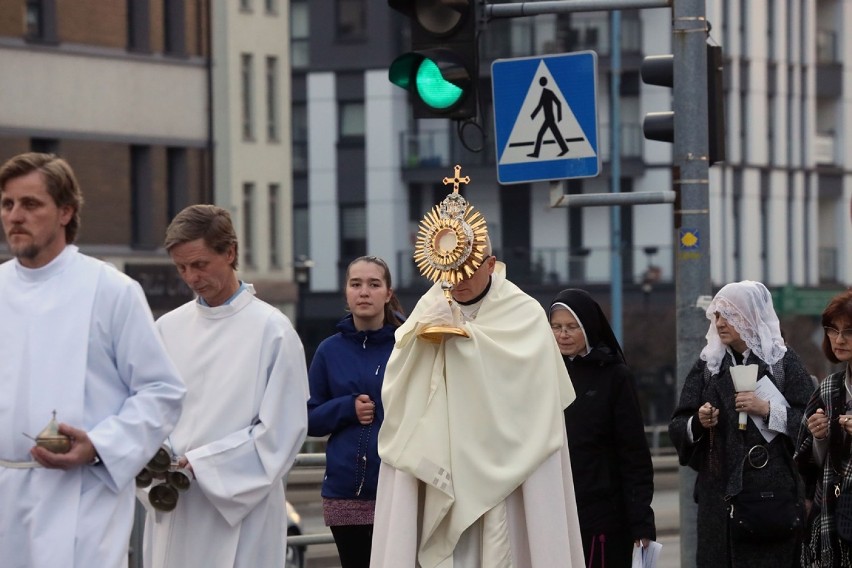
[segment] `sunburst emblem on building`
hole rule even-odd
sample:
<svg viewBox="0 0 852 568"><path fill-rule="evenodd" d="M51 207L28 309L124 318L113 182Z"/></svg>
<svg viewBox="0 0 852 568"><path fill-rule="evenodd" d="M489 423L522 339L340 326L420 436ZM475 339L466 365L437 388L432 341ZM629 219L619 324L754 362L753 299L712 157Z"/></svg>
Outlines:
<svg viewBox="0 0 852 568"><path fill-rule="evenodd" d="M479 268L485 257L487 230L485 218L459 194L460 184L470 184L470 176L461 177L461 166L456 164L454 178L442 178L445 185L453 184L453 191L442 202L431 209L420 222L414 256L415 261L422 275L436 282L441 281L446 293L464 278L469 277Z"/></svg>

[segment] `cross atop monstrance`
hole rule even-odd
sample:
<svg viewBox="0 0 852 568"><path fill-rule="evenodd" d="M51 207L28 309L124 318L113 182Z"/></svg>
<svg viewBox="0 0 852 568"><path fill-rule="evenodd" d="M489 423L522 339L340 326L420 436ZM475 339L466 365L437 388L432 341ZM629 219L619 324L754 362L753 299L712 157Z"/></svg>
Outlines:
<svg viewBox="0 0 852 568"><path fill-rule="evenodd" d="M452 178L447 177L443 178L444 185L448 185L453 184L453 193L458 194L460 184L470 184L470 176L460 177L461 169L461 165L455 165L454 170L454 177Z"/></svg>

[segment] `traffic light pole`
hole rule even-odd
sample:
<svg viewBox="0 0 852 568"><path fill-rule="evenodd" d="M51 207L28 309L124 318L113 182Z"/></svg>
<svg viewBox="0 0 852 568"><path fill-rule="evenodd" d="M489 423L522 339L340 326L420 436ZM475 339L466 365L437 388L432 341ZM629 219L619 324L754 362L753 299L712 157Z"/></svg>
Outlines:
<svg viewBox="0 0 852 568"><path fill-rule="evenodd" d="M709 173L710 159L708 118L707 27L705 0L542 0L544 1L486 5L485 12L487 18L521 17L543 14L590 11L672 7L673 103L674 119L672 180L674 192L679 196L674 206L677 361L677 397L683 389L684 380L704 345L708 324L701 302L712 293L710 273ZM680 470L680 533L681 567L694 567L696 563L696 506L693 499L693 490L696 476L693 470L682 466ZM551 203L558 202L559 206L615 205L614 200L624 198L616 194L596 196L595 203L572 203L573 196L558 196L559 182L551 182ZM665 196L657 194L654 198L666 201Z"/></svg>
<svg viewBox="0 0 852 568"><path fill-rule="evenodd" d="M673 0L673 104L674 110L673 185L680 198L675 207L675 258L677 358L677 397L682 391L684 380L704 345L708 322L698 300L711 294L710 261L708 104L707 89L707 26L704 0ZM680 470L680 497L681 567L693 567L696 561L696 507L693 494L696 473L683 466Z"/></svg>

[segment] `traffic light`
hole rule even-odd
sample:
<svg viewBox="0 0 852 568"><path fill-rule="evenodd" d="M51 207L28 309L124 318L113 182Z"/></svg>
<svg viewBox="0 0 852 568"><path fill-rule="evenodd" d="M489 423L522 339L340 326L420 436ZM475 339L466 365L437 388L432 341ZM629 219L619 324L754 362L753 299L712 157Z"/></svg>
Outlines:
<svg viewBox="0 0 852 568"><path fill-rule="evenodd" d="M411 50L394 59L389 70L389 80L394 84L409 91L412 97L415 118L438 118L465 119L477 116L478 56L477 39L480 0L388 0L388 6L410 18L411 40Z"/></svg>
<svg viewBox="0 0 852 568"><path fill-rule="evenodd" d="M721 47L707 44L707 93L708 109L709 165L725 160L726 153L725 138L725 124L723 78L723 56ZM643 83L673 88L674 84L673 68L674 64L673 54L650 56L644 58L640 70ZM643 123L643 131L646 139L674 143L674 111L646 113Z"/></svg>

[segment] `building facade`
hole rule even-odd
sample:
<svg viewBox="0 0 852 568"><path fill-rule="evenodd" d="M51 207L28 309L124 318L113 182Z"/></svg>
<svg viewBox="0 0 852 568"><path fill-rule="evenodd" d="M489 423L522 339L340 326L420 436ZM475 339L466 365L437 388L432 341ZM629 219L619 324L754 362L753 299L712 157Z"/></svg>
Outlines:
<svg viewBox="0 0 852 568"><path fill-rule="evenodd" d="M330 334L330 323L341 315L342 270L358 254L376 254L388 260L398 289L411 305L425 285L410 258L419 218L448 192L441 182L458 162L473 181L462 193L485 215L497 254L508 263L509 276L545 303L560 287L590 287L607 303L613 246L621 249L625 313L625 342L630 352L644 343L629 335L646 304L673 311L674 229L672 204L620 207L621 242L611 243L612 228L609 208L551 209L548 182L499 186L496 176L489 63L495 59L594 49L598 55L599 146L604 168L597 178L567 180L566 193L597 193L610 191L609 139L610 14L587 12L488 21L480 35L482 137L471 127L462 140L450 120L413 120L406 92L388 83L387 69L396 56L407 50L406 20L379 0L292 0L291 31L294 54L293 83L295 248L316 261L311 276L308 310ZM850 172L841 159L851 125L844 64L852 52L845 30L852 25L850 6L838 0L783 1L708 0L709 42L721 45L725 54L726 161L710 168L711 268L714 287L740 279L760 279L771 288L797 291L843 289L852 279L850 204ZM643 84L638 73L643 56L671 53L671 9L622 11L620 96L621 192L671 190L671 145L644 140L641 126L644 113L671 109L672 90Z"/></svg>
<svg viewBox="0 0 852 568"><path fill-rule="evenodd" d="M288 32L289 8L286 0L17 0L0 3L0 70L5 78L0 116L0 161L29 150L53 152L67 159L78 174L85 196L79 245L83 251L111 262L141 282L156 315L191 298L161 246L166 226L176 213L191 203L213 202L231 211L239 234L241 278L256 284L259 295L293 316L297 293L293 278L291 227L290 73Z"/></svg>

